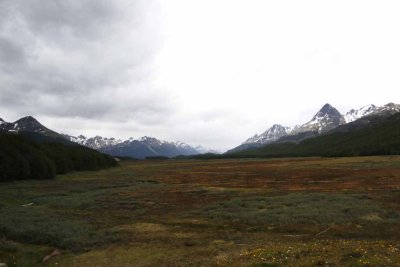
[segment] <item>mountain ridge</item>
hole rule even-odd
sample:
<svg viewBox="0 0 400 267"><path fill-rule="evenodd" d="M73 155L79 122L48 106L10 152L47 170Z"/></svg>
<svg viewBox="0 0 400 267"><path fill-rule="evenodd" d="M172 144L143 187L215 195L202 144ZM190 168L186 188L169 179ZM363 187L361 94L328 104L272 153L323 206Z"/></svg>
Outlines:
<svg viewBox="0 0 400 267"><path fill-rule="evenodd" d="M400 105L393 103L389 103L379 107L372 104L367 105L357 109L352 109L343 115L335 108L328 103L327 102L311 119L311 120L301 125L297 125L291 128L286 127L292 129L287 134L283 134L279 139L269 138L268 133L274 126L280 124L275 124L259 135L257 134L249 138L239 146L229 150L224 153L231 153L243 150L255 148L274 143L291 142L300 142L306 139L318 136L334 129L342 125L344 125L370 115L380 115L385 116L393 114L400 111Z"/></svg>
<svg viewBox="0 0 400 267"><path fill-rule="evenodd" d="M400 151L400 113L396 112L392 115L384 115L376 114L362 118L350 123L343 125L326 133L302 141L298 143L293 142L273 143L265 146L232 153L223 155L226 157L286 157L323 156L359 156L382 155L398 155Z"/></svg>
<svg viewBox="0 0 400 267"><path fill-rule="evenodd" d="M125 140L98 136L88 138L82 135L76 137L69 135L63 134L63 136L69 139L69 140L114 156L121 156L137 158L143 158L155 156L164 156L171 157L179 155L192 155L201 153L198 148L200 146L194 147L182 141L167 141L148 136L144 136L137 139L131 137Z"/></svg>

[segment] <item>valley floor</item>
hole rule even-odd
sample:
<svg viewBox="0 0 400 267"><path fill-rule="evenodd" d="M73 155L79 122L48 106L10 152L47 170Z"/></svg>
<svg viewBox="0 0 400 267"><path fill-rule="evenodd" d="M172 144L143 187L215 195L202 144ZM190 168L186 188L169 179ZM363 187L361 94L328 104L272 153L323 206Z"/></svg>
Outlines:
<svg viewBox="0 0 400 267"><path fill-rule="evenodd" d="M0 263L5 262L11 266L259 266L400 266L400 156L385 157L319 158L216 160L194 160L136 161L122 162L119 167L97 172L81 172L60 176L56 180L38 181L23 181L0 184ZM57 248L61 253L42 263L42 259Z"/></svg>

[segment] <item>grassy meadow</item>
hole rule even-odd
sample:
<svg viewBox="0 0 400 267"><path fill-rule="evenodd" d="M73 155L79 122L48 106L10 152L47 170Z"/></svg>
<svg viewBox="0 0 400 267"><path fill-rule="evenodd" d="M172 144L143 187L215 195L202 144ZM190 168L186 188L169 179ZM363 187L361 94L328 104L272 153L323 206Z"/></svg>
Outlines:
<svg viewBox="0 0 400 267"><path fill-rule="evenodd" d="M57 176L56 180L20 181L0 184L0 261L12 266L250 266L258 267L275 266L400 266L400 156L381 156L376 157L255 159L177 160L150 160L121 162L119 167L93 172L78 172ZM43 263L43 258L57 248L62 252Z"/></svg>

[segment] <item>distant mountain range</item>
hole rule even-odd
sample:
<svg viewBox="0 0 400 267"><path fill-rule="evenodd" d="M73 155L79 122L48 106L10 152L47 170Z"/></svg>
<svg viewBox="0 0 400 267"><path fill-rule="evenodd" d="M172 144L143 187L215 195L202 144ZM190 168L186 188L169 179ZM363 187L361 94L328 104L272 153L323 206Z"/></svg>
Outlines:
<svg viewBox="0 0 400 267"><path fill-rule="evenodd" d="M0 118L0 131L4 132L22 134L31 133L29 137L41 141L45 139L46 142L74 143L94 149L113 156L125 156L142 159L147 157L160 156L172 157L180 155L191 155L210 152L216 152L199 146L193 147L183 142L171 142L159 140L155 138L146 136L139 139L130 138L126 140L111 138L106 138L98 136L88 138L82 135L76 137L74 136L64 134L60 134L44 126L34 118L29 116L20 119L12 123L7 122Z"/></svg>
<svg viewBox="0 0 400 267"><path fill-rule="evenodd" d="M89 147L114 156L120 156L131 157L140 159L148 157L154 157L158 156L173 157L180 155L192 155L204 153L218 153L217 151L199 146L192 146L180 141L172 142L157 139L153 137L145 136L138 139L130 138L126 140L111 138L106 138L98 136L88 138L82 135L76 137L64 134L63 136L67 139L78 144Z"/></svg>
<svg viewBox="0 0 400 267"><path fill-rule="evenodd" d="M261 147L272 143L295 142L299 142L306 139L318 136L331 131L338 127L371 115L375 115L382 116L394 114L400 111L400 105L392 103L390 103L380 107L370 104L359 109L351 109L350 111L343 115L335 108L329 104L325 104L311 119L311 120L301 125L297 125L292 128L283 126L279 124L275 124L271 127L261 134L257 134L247 140L237 147L236 147L226 152L228 153L232 153L244 150Z"/></svg>
<svg viewBox="0 0 400 267"><path fill-rule="evenodd" d="M88 147L113 156L125 156L142 159L148 157L155 157L159 156L174 157L180 155L193 155L218 152L213 150L204 148L200 146L195 147L182 142L169 142L146 136L138 139L130 138L126 140L97 136L88 138L82 135L74 136L64 134L60 134L46 127L31 116L26 116L14 122L7 122L0 118L0 132L14 133L21 135L29 135L29 138L41 142L55 142L69 144L77 144ZM257 134L249 138L239 146L226 152L228 154L265 147L264 146L290 142L297 144L305 140L337 132L347 132L364 128L371 123L371 120L377 121L381 118L387 117L400 111L400 105L392 103L381 106L369 105L356 109L352 109L345 114L340 114L340 112L329 104L325 104L309 121L301 125L297 125L293 127L286 127L279 124L275 124L261 134Z"/></svg>

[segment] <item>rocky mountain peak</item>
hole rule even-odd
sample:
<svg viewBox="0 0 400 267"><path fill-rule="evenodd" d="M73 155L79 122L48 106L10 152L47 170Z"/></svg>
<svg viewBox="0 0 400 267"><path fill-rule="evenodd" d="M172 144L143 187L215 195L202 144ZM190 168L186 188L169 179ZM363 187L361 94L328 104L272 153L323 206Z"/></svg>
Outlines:
<svg viewBox="0 0 400 267"><path fill-rule="evenodd" d="M336 117L340 117L341 115L339 111L328 103L327 103L316 113L312 119L312 120L323 117L327 116Z"/></svg>
<svg viewBox="0 0 400 267"><path fill-rule="evenodd" d="M257 134L254 136L246 140L243 144L255 144L253 143L262 144L266 144L271 143L286 135L287 135L290 130L290 128L289 127L285 127L279 124L274 124L263 133L259 135Z"/></svg>
<svg viewBox="0 0 400 267"><path fill-rule="evenodd" d="M26 116L14 122L13 125L12 130L17 131L27 131L45 133L43 132L51 131L48 129L44 126L41 123L31 116Z"/></svg>
<svg viewBox="0 0 400 267"><path fill-rule="evenodd" d="M400 105L398 104L396 104L392 102L391 102L387 104L382 107L382 108L386 110L391 111L399 112L400 110Z"/></svg>
<svg viewBox="0 0 400 267"><path fill-rule="evenodd" d="M292 130L290 134L296 134L304 132L314 132L323 133L328 131L340 125L345 123L345 119L336 108L327 103L314 115L310 121Z"/></svg>

